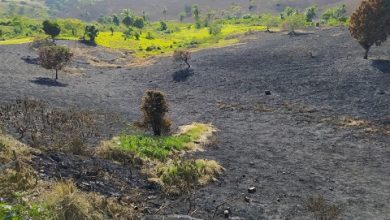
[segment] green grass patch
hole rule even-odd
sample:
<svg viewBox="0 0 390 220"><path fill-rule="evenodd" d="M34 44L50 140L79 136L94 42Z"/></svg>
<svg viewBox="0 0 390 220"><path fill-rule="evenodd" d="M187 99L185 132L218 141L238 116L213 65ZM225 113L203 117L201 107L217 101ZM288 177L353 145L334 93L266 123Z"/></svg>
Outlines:
<svg viewBox="0 0 390 220"><path fill-rule="evenodd" d="M224 39L229 36L243 34L249 31L256 31L265 30L265 26L252 26L237 24L228 24L223 26L220 34L216 35L209 34L209 28L204 28L196 29L190 25L178 24L169 24L173 28L167 32L158 31L153 24L142 30L139 40L133 38L129 39L125 39L122 32L114 32L114 35L110 32L100 32L98 37L95 39L97 44L108 48L117 49L124 49L133 51L136 56L146 57L148 56L169 53L179 48L203 48L213 46L223 46L233 44L239 41L236 39ZM154 37L152 39L148 38L148 32Z"/></svg>
<svg viewBox="0 0 390 220"><path fill-rule="evenodd" d="M0 41L0 45L7 45L22 44L29 43L33 41L33 38L28 37L28 38L12 39L8 40Z"/></svg>
<svg viewBox="0 0 390 220"><path fill-rule="evenodd" d="M179 134L175 135L167 136L161 136L161 137L145 135L123 135L119 137L119 148L126 152L132 153L141 158L148 158L161 160L165 160L167 156L171 155L174 152L184 150L192 150L192 143L201 139L202 135L203 135L210 130L210 125L196 123L188 126L184 126Z"/></svg>
<svg viewBox="0 0 390 220"><path fill-rule="evenodd" d="M206 143L208 138L216 131L210 124L193 123L193 124L181 127L178 134L166 136L161 136L161 137L142 134L127 135L125 134L115 138L110 141L103 142L97 149L97 154L102 157L115 160L128 159L128 155L133 155L144 160L155 160L164 161L169 156L179 151L186 150L193 150L197 149L198 143Z"/></svg>

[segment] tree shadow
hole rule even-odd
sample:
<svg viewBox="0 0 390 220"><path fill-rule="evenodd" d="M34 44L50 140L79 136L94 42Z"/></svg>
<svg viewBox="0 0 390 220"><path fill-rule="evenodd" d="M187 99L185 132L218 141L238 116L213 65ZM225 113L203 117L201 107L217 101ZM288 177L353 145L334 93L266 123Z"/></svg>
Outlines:
<svg viewBox="0 0 390 220"><path fill-rule="evenodd" d="M88 46L95 47L98 45L94 42L89 41L89 40L82 39L78 41L83 44Z"/></svg>
<svg viewBox="0 0 390 220"><path fill-rule="evenodd" d="M22 57L21 59L28 64L39 65L39 61L38 58L33 58L29 56L25 56L27 57Z"/></svg>
<svg viewBox="0 0 390 220"><path fill-rule="evenodd" d="M179 70L173 73L172 76L172 77L175 82L183 82L187 80L188 78L194 74L194 71L190 69L186 69L182 70Z"/></svg>
<svg viewBox="0 0 390 220"><path fill-rule="evenodd" d="M390 60L372 60L372 66L384 73L390 74Z"/></svg>
<svg viewBox="0 0 390 220"><path fill-rule="evenodd" d="M69 85L62 83L50 78L44 77L38 77L34 80L30 80L30 82L38 85L42 85L50 87L65 87Z"/></svg>

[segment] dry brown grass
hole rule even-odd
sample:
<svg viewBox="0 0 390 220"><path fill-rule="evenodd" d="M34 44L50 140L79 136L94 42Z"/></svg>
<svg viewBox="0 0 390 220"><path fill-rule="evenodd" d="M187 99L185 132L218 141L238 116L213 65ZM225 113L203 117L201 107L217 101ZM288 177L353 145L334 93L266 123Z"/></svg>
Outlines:
<svg viewBox="0 0 390 220"><path fill-rule="evenodd" d="M48 206L50 211L54 214L55 219L62 220L96 220L105 219L124 220L139 219L133 207L127 205L123 205L118 202L116 198L108 198L96 193L85 193L80 191L73 182L69 181L55 183L51 190L42 196L41 200Z"/></svg>
<svg viewBox="0 0 390 220"><path fill-rule="evenodd" d="M307 200L305 204L306 209L313 214L314 219L317 220L335 220L339 219L339 218L342 213L342 208L336 205L332 205L328 203L322 195L321 195L317 197L312 197Z"/></svg>
<svg viewBox="0 0 390 220"><path fill-rule="evenodd" d="M35 188L37 185L39 179L36 172L29 164L33 153L39 152L21 143L8 135L0 132L0 197L10 198L14 196L13 194L18 191L23 191Z"/></svg>
<svg viewBox="0 0 390 220"><path fill-rule="evenodd" d="M384 135L390 135L390 126L384 125L380 125L376 123L372 122L368 120L361 119L345 116L346 117L334 118L326 118L321 121L326 122L337 126L343 128L350 128L357 129L361 130L366 133L381 133Z"/></svg>
<svg viewBox="0 0 390 220"><path fill-rule="evenodd" d="M44 196L44 202L48 205L49 209L53 212L55 219L62 220L82 220L103 219L103 215L95 210L91 203L88 199L86 194L79 191L75 185L71 182L59 182L54 185L52 190Z"/></svg>

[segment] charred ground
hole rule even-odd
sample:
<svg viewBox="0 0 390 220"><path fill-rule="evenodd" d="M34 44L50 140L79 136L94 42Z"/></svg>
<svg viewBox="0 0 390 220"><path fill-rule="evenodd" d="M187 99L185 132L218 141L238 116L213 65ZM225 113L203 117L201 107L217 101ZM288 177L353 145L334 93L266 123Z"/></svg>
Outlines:
<svg viewBox="0 0 390 220"><path fill-rule="evenodd" d="M336 204L343 209L342 216L348 219L385 219L390 217L390 172L390 133L390 53L389 43L373 49L368 60L362 59L362 49L351 38L344 27L324 30L314 30L310 33L293 37L280 33L260 33L251 35L241 44L224 48L204 50L193 54L193 73L178 82L173 78L178 74L170 58L160 58L152 65L137 67L93 65L86 59L77 58L73 64L73 68L81 71L73 74L60 73L61 86L35 82L41 77L50 77L54 74L24 60L29 55L32 59L37 56L24 45L0 46L0 95L2 104L11 103L18 99L44 100L54 107L65 108L70 107L86 110L97 110L118 115L126 122L133 122L140 117L139 108L144 91L148 89L158 89L167 93L171 109L170 115L176 125L188 124L194 121L212 123L219 129L217 145L197 154L202 157L219 161L227 170L218 182L196 191L196 208L192 215L206 219L223 217L222 211L229 208L232 215L248 219L310 219L310 215L304 208L305 201L311 196L322 195L332 204ZM158 195L158 189L147 183L137 171L96 159L62 155L40 155L36 161L35 167L42 170L42 175L46 178L70 177L83 179L77 182L86 191L91 185L97 190L109 194L119 186L127 183L137 189L144 201L142 207L145 213L171 214L175 213L186 214L188 206L182 199L164 199ZM124 182L104 188L104 182L90 178L81 172L90 171L97 163L115 178ZM115 53L95 52L98 62L115 62ZM111 135L117 134L122 129L117 126L107 126L103 130ZM258 190L249 195L247 189L252 185ZM131 189L118 196L133 195ZM264 90L270 90L272 95L266 96ZM78 48L77 43L66 43Z"/></svg>

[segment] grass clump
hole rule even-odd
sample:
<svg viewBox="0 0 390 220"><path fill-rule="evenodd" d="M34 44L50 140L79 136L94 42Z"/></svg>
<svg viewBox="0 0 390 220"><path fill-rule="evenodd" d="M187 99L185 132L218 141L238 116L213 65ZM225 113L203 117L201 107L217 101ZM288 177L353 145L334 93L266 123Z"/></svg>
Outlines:
<svg viewBox="0 0 390 220"><path fill-rule="evenodd" d="M48 208L53 214L55 219L62 220L77 220L81 219L85 220L94 219L103 219L103 215L95 210L93 206L87 197L87 195L79 191L75 185L71 182L59 182L54 185L52 191L47 194L44 198L46 204Z"/></svg>
<svg viewBox="0 0 390 220"><path fill-rule="evenodd" d="M127 160L131 159L131 155L144 160L155 160L164 161L169 156L179 151L186 150L195 150L200 149L199 144L202 143L207 143L208 138L216 131L211 124L194 123L190 125L180 127L180 130L178 134L165 136L153 136L144 134L124 135L115 138L108 142L103 142L96 152L98 155L108 159L112 159L122 161L123 159ZM121 154L126 154L122 156Z"/></svg>
<svg viewBox="0 0 390 220"><path fill-rule="evenodd" d="M174 160L169 162L165 164L161 164L156 167L155 171L156 179L151 179L161 184L165 193L171 195L187 194L191 191L198 186L205 185L210 182L215 181L217 176L223 173L223 167L213 160L196 159L198 160Z"/></svg>

